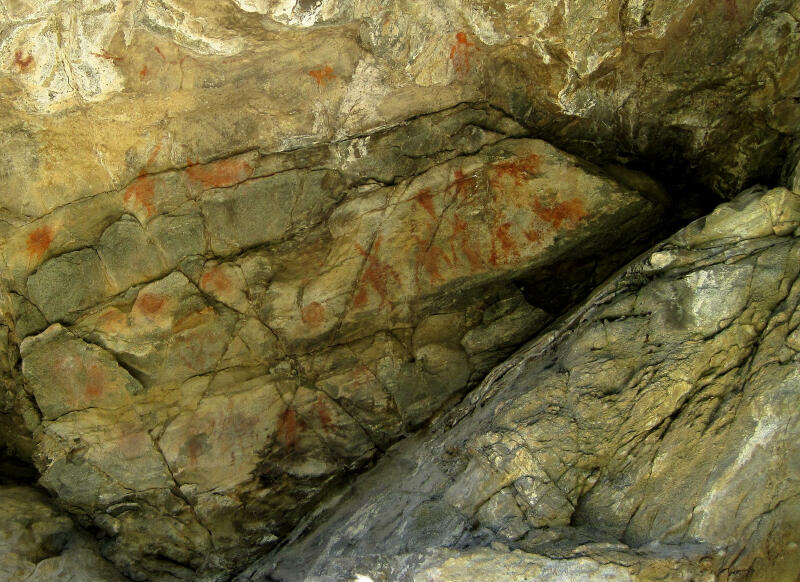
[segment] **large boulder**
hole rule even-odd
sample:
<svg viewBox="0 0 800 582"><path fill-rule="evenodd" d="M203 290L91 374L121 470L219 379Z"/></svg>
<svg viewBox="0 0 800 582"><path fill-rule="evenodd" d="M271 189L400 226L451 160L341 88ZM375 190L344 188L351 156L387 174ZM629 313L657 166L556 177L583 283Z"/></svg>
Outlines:
<svg viewBox="0 0 800 582"><path fill-rule="evenodd" d="M240 580L438 580L600 580L794 581L800 569L800 444L800 342L800 194L780 188L746 192L652 249L602 286L583 304L496 369L464 401L430 429L393 447L375 468L329 496L297 531L295 539L243 574Z"/></svg>

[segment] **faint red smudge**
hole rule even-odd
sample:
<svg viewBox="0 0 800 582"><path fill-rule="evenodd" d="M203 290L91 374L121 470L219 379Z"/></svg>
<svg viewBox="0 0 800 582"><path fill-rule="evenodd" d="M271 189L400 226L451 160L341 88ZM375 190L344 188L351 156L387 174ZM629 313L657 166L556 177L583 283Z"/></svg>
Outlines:
<svg viewBox="0 0 800 582"><path fill-rule="evenodd" d="M190 180L196 183L200 183L204 189L229 187L244 181L252 175L253 171L253 167L245 161L232 159L227 159L204 165L195 165L190 163L186 170L186 174Z"/></svg>
<svg viewBox="0 0 800 582"><path fill-rule="evenodd" d="M576 197L567 201L555 204L554 206L548 207L543 206L539 200L535 199L532 204L533 210L537 216L557 229L566 221L571 223L572 228L588 215L582 201Z"/></svg>
<svg viewBox="0 0 800 582"><path fill-rule="evenodd" d="M136 305L141 312L146 315L153 315L159 312L167 303L167 298L160 295L149 293L139 295L136 301Z"/></svg>
<svg viewBox="0 0 800 582"><path fill-rule="evenodd" d="M30 233L27 238L27 242L26 246L29 257L38 261L45 253L54 239L54 235L52 229L49 225L44 225L39 227Z"/></svg>
<svg viewBox="0 0 800 582"><path fill-rule="evenodd" d="M301 312L302 321L309 327L317 327L323 323L325 316L325 307L320 303L315 301L304 307Z"/></svg>
<svg viewBox="0 0 800 582"><path fill-rule="evenodd" d="M217 266L209 270L201 276L200 282L200 286L203 291L209 292L211 291L224 292L229 290L231 285L231 281L225 273L223 267Z"/></svg>
<svg viewBox="0 0 800 582"><path fill-rule="evenodd" d="M534 229L529 229L531 230L527 230L523 233L527 240L531 242L538 242L541 238L541 233Z"/></svg>
<svg viewBox="0 0 800 582"><path fill-rule="evenodd" d="M34 58L32 54L28 54L28 56L23 58L23 54L21 50L16 50L14 57L14 62L18 67L21 72L27 72L28 68L34 63Z"/></svg>
<svg viewBox="0 0 800 582"><path fill-rule="evenodd" d="M215 313L213 306L207 306L199 310L191 313L175 321L172 326L172 331L174 335L184 331L196 328L206 322L209 315L213 316ZM204 343L201 341L193 345L191 338L187 336L186 339L189 347L195 347L202 351Z"/></svg>
<svg viewBox="0 0 800 582"><path fill-rule="evenodd" d="M146 163L146 166L150 166L156 161L157 157L161 150L166 136L164 136L156 145L152 151Z"/></svg>
<svg viewBox="0 0 800 582"><path fill-rule="evenodd" d="M524 180L536 176L540 170L540 159L538 155L531 153L528 157L506 162L500 162L492 164L492 169L491 184L493 188L500 188L502 177L507 176L513 179L516 186L520 186Z"/></svg>
<svg viewBox="0 0 800 582"><path fill-rule="evenodd" d="M309 75L315 80L318 86L322 85L331 79L335 78L335 74L333 74L333 69L329 65L325 65L323 68L309 71Z"/></svg>
<svg viewBox="0 0 800 582"><path fill-rule="evenodd" d="M154 46L154 49L156 53L160 56L162 60L166 61L167 60L165 56L158 46Z"/></svg>
<svg viewBox="0 0 800 582"><path fill-rule="evenodd" d="M325 401L324 397L320 394L317 397L314 407L317 414L322 424L323 430L326 432L330 432L331 427L333 426L333 422L331 414Z"/></svg>
<svg viewBox="0 0 800 582"><path fill-rule="evenodd" d="M293 408L287 408L278 418L277 434L282 441L287 450L291 450L295 448L297 443L297 436L299 425L296 412Z"/></svg>
<svg viewBox="0 0 800 582"><path fill-rule="evenodd" d="M88 379L85 393L87 397L94 398L101 396L104 389L105 379L105 372L101 365L95 362L89 366L87 371L88 375Z"/></svg>
<svg viewBox="0 0 800 582"><path fill-rule="evenodd" d="M483 262L479 253L472 248L472 242L469 233L469 227L466 221L455 215L453 225L453 236L450 243L452 252L455 260L457 256L454 239L458 239L461 252L467 257L472 273L479 271L483 268Z"/></svg>
<svg viewBox="0 0 800 582"><path fill-rule="evenodd" d="M429 188L425 188L418 193L413 199L428 212L432 219L436 220L437 218L434 208L433 198L431 192Z"/></svg>
<svg viewBox="0 0 800 582"><path fill-rule="evenodd" d="M516 243L510 234L509 230L511 226L511 222L507 222L495 227L493 232L494 236L492 240L492 250L490 258L490 263L495 266L499 265L500 259L498 252L497 243L499 242L504 258L511 256L518 257L519 253L518 248Z"/></svg>
<svg viewBox="0 0 800 582"><path fill-rule="evenodd" d="M137 206L144 209L148 218L155 214L155 208L153 204L155 191L152 179L147 176L140 176L127 188L123 199L126 207Z"/></svg>
<svg viewBox="0 0 800 582"><path fill-rule="evenodd" d="M381 298L380 309L388 300L388 286L390 277L398 286L401 284L399 276L393 268L380 261L377 257L380 247L382 241L379 235L374 244L374 248L372 253L367 252L361 245L356 244L356 250L361 254L366 257L366 265L362 274L360 282L360 286L354 298L354 305L360 308L366 305L368 297L366 286L370 285Z"/></svg>
<svg viewBox="0 0 800 582"><path fill-rule="evenodd" d="M469 42L466 33L459 31L456 35L456 43L452 45L449 58L453 63L455 70L462 75L468 73L470 69L470 64L471 50L478 50L473 43Z"/></svg>
<svg viewBox="0 0 800 582"><path fill-rule="evenodd" d="M190 467L196 467L198 460L203 448L203 443L201 437L202 435L194 435L186 441L187 453Z"/></svg>
<svg viewBox="0 0 800 582"><path fill-rule="evenodd" d="M422 265L428 273L432 284L443 283L445 280L441 274L439 268L439 261L443 261L450 267L452 267L452 262L446 253L439 246L432 246L425 251L421 261Z"/></svg>
<svg viewBox="0 0 800 582"><path fill-rule="evenodd" d="M466 199L475 189L477 179L475 175L465 176L462 170L460 169L454 171L454 178L445 189L445 193L453 188L457 199L462 200Z"/></svg>
<svg viewBox="0 0 800 582"><path fill-rule="evenodd" d="M148 68L147 64L144 64L142 68L139 72L139 76L140 80L144 80L147 76L148 72Z"/></svg>
<svg viewBox="0 0 800 582"><path fill-rule="evenodd" d="M726 12L725 16L725 20L730 21L737 19L737 12L736 0L725 0Z"/></svg>
<svg viewBox="0 0 800 582"><path fill-rule="evenodd" d="M124 60L123 57L113 56L115 55L109 54L107 50L103 49L100 53L94 52L90 53L94 56L107 60L113 61L115 62Z"/></svg>

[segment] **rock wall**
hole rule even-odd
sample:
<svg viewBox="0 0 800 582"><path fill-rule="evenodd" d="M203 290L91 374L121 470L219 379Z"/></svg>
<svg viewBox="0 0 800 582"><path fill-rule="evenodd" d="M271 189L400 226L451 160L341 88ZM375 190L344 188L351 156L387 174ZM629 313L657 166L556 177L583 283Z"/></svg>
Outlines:
<svg viewBox="0 0 800 582"><path fill-rule="evenodd" d="M799 446L800 344L800 194L776 189L747 192L652 249L602 286L586 302L493 371L483 384L432 427L394 447L374 468L328 498L281 548L237 580L599 580L794 580L800 570Z"/></svg>
<svg viewBox="0 0 800 582"><path fill-rule="evenodd" d="M0 9L0 463L0 483L29 483L31 470L56 504L96 536L102 554L133 580L226 580L269 552L276 566L252 566L256 577L373 576L463 577L475 567L510 573L575 568L573 576L756 576L767 535L758 526L735 560L733 535L702 511L725 513L742 487L711 489L709 462L663 457L673 469L653 469L660 441L687 406L716 428L706 457L754 453L727 434L750 417L768 439L786 407L767 403L746 417L727 411L747 388L768 398L795 356L761 341L779 309L793 331L791 307L777 298L791 279L793 255L757 246L766 240L790 240L797 206L800 111L800 3L790 0L443 2L204 0L85 1L1 0ZM790 187L764 194L756 188L679 236L615 283L613 316L566 352L535 360L508 356L539 332L549 350L595 303L569 311L613 272L684 221L758 181ZM420 499L402 500L380 522L397 528L378 557L375 529L351 535L326 518L345 493L371 508L380 490L406 483L411 466ZM469 411L512 376L537 380L501 390L521 392L509 416ZM789 466L784 477L761 485L777 500L773 521L781 532L797 472ZM735 376L761 348L784 359L762 380ZM373 469L354 492L344 487L386 454L414 457L404 469ZM319 531L354 542L350 553L332 549L315 563ZM796 565L773 557L796 542L788 539L764 555L777 579ZM688 429L668 432L677 452L700 437ZM590 541L580 560L561 562L567 546ZM527 419L543 401L554 408L540 426ZM13 566L26 577L42 552ZM504 478L481 473L484 452ZM463 451L446 462L440 454L445 442ZM717 383L719 361L739 362ZM786 267L771 276L760 274L771 260ZM692 500L698 517L674 517ZM680 474L689 485L678 490L665 477ZM444 498L438 465L452 482ZM374 558L372 573L351 570ZM516 543L514 554L490 543Z"/></svg>

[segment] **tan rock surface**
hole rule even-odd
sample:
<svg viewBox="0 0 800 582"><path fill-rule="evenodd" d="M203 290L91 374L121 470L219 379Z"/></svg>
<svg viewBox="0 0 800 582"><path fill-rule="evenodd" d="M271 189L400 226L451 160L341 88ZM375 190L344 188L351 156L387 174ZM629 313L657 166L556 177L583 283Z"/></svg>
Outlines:
<svg viewBox="0 0 800 582"><path fill-rule="evenodd" d="M0 0L0 451L34 464L58 504L96 531L104 553L126 573L140 580L223 580L254 557L279 545L338 482L366 468L390 446L452 407L496 365L636 253L668 221L695 213L702 187L729 197L759 179L795 185L800 114L799 5L795 0L444 2L234 0L223 2L175 0L126 1ZM674 288L666 283L640 300L656 313L662 301L694 301L653 324L653 333L669 329L674 319L704 337L743 313L754 291L741 285L760 267L747 263L692 271ZM791 236L798 204L789 189L739 198L675 244L685 248ZM484 518L513 537L535 524L569 525L576 499L547 484L541 468L515 480L536 510L522 511L508 489L482 510ZM442 536L454 531L492 480L426 508L418 518L441 518ZM650 365L614 352L590 377L599 387L614 383L605 367ZM460 557L443 554L425 567L461 571ZM653 268L672 269L672 249L653 256ZM633 167L671 182L673 201L656 182ZM575 346L576 361L597 350L590 342ZM584 439L620 444L600 429ZM514 569L506 556L479 557ZM604 401L585 418L603 417ZM551 427L570 435L571 422Z"/></svg>
<svg viewBox="0 0 800 582"><path fill-rule="evenodd" d="M800 226L799 195L781 188L747 192L658 245L605 284L585 303L494 370L483 384L431 430L396 445L372 470L330 496L302 528L312 533L276 552L243 574L238 580L339 580L355 578L379 580L520 580L636 580L793 581L800 571L798 483L798 398L800 386L797 327L800 322Z"/></svg>

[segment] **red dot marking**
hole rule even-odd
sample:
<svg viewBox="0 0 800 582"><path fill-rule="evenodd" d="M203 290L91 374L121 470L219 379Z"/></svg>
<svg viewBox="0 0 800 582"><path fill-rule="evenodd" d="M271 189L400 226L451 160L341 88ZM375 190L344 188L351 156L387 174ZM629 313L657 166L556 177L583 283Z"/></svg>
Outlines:
<svg viewBox="0 0 800 582"><path fill-rule="evenodd" d="M302 321L309 327L317 327L323 323L326 311L324 306L318 302L315 301L304 307L301 312Z"/></svg>
<svg viewBox="0 0 800 582"><path fill-rule="evenodd" d="M49 225L44 225L39 227L30 233L27 238L27 249L28 255L38 261L42 257L49 247L53 240L54 236L52 229Z"/></svg>

